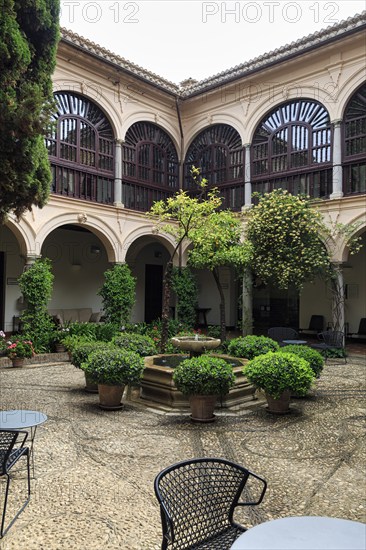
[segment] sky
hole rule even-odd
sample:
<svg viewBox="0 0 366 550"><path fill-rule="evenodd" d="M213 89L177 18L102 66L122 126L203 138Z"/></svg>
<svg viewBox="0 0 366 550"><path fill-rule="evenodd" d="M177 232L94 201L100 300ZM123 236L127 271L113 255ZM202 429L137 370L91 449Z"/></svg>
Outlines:
<svg viewBox="0 0 366 550"><path fill-rule="evenodd" d="M61 0L61 25L130 61L177 84L190 77L199 80L221 72L312 33L339 22L366 9L366 0L339 0L335 1L321 0L300 0L296 1L276 0L237 1L155 0L118 1L100 0L96 2L85 0Z"/></svg>

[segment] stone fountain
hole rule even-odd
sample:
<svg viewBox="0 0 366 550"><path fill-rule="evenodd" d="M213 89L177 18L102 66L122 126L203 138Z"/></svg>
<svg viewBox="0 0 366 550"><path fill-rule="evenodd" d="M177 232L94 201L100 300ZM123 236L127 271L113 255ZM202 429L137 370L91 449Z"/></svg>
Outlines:
<svg viewBox="0 0 366 550"><path fill-rule="evenodd" d="M214 350L221 344L221 340L205 336L196 335L192 336L177 336L171 339L172 344L180 350L187 352L187 355L181 354L162 354L145 358L145 367L141 383L140 400L150 406L168 410L184 410L189 408L188 397L177 390L173 381L174 368L182 361L188 357L188 352L191 356L197 356L208 350ZM242 369L247 360L235 358L225 355L218 355L214 355L224 359L232 365L236 380L234 385L226 396L221 397L220 404L222 408L239 409L255 399L254 395L255 389L242 374Z"/></svg>
<svg viewBox="0 0 366 550"><path fill-rule="evenodd" d="M189 352L190 357L198 356L209 350L216 349L221 344L221 340L214 338L195 334L195 337L190 336L176 336L171 339L172 344L177 348L181 350Z"/></svg>

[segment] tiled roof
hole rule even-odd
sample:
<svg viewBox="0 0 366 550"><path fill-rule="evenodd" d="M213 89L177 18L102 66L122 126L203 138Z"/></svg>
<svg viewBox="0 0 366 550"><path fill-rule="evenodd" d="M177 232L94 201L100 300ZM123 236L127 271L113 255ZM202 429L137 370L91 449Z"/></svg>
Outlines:
<svg viewBox="0 0 366 550"><path fill-rule="evenodd" d="M69 43L97 57L110 62L129 73L139 77L146 81L167 91L177 94L179 93L180 87L172 82L143 68L136 64L129 61L124 58L77 34L62 27L61 32L61 40L64 42Z"/></svg>
<svg viewBox="0 0 366 550"><path fill-rule="evenodd" d="M95 56L112 63L124 70L160 88L183 98L187 98L217 86L221 86L226 83L271 65L303 53L308 50L318 47L327 42L338 39L350 33L365 29L366 25L366 10L361 13L309 35L229 69L198 82L191 79L186 79L184 88L121 57L93 42L65 29L61 29L62 41L69 43Z"/></svg>

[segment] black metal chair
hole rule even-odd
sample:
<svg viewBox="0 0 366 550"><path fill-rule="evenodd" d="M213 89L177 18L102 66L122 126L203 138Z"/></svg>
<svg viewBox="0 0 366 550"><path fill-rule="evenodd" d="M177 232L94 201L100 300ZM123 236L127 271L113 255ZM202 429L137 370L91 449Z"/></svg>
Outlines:
<svg viewBox="0 0 366 550"><path fill-rule="evenodd" d="M302 334L312 335L316 335L320 333L324 330L324 325L325 323L324 316L320 315L311 315L310 321L309 323L309 327L305 329L299 329L299 333Z"/></svg>
<svg viewBox="0 0 366 550"><path fill-rule="evenodd" d="M321 351L325 351L333 349L342 350L344 354L343 357L347 364L347 358L345 353L344 342L344 333L340 331L333 331L330 330L319 333L318 338L322 341L316 344L312 344L311 347L317 350ZM326 362L328 358L326 355Z"/></svg>
<svg viewBox="0 0 366 550"><path fill-rule="evenodd" d="M30 453L29 448L24 446L28 433L24 431L4 430L0 430L0 477L6 477L6 483L0 533L0 539L4 536L27 505L30 499L30 464L29 459ZM23 505L10 522L5 529L5 520L11 476L9 472L22 456L27 458L27 478L28 482L27 489L28 493L27 498ZM15 449L13 448L19 436L23 436L20 442L20 446Z"/></svg>
<svg viewBox="0 0 366 550"><path fill-rule="evenodd" d="M298 339L298 333L295 329L288 327L273 327L269 329L267 333L268 337L278 342L281 347L287 345L283 343L283 340L293 340Z"/></svg>
<svg viewBox="0 0 366 550"><path fill-rule="evenodd" d="M361 318L358 329L358 332L356 333L351 333L347 335L348 338L357 339L366 340L366 318Z"/></svg>
<svg viewBox="0 0 366 550"><path fill-rule="evenodd" d="M267 485L265 480L241 466L228 460L217 458L200 458L183 461L166 468L156 476L154 487L156 496L160 504L163 536L162 550L170 549L175 550L224 550L229 549L236 539L247 529L233 520L235 508L239 506L248 506L260 504L266 491ZM249 490L261 491L258 500L251 500L239 501L249 477L256 485ZM248 486L245 488L246 498L249 494Z"/></svg>

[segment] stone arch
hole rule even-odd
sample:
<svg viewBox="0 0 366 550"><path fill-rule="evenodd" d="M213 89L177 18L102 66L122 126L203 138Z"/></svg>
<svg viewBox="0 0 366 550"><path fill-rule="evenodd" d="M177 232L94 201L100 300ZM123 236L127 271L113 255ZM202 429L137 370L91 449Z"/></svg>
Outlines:
<svg viewBox="0 0 366 550"><path fill-rule="evenodd" d="M60 214L47 221L40 230L37 235L37 249L39 253L46 238L51 232L65 225L76 225L81 224L84 228L89 230L97 236L105 247L109 262L114 263L122 260L121 259L122 251L118 235L112 230L110 226L98 217L83 213L77 214L74 212Z"/></svg>
<svg viewBox="0 0 366 550"><path fill-rule="evenodd" d="M19 222L14 219L10 216L5 224L14 235L16 238L19 245L21 255L25 257L34 255L35 256L39 254L37 247L35 233L30 223L26 219L22 218Z"/></svg>
<svg viewBox="0 0 366 550"><path fill-rule="evenodd" d="M171 256L175 248L175 241L172 236L164 233L163 234L157 233L151 225L144 225L132 230L124 239L122 247L122 261L125 261L129 250L136 241L140 239L140 244L136 246L136 250L133 255L135 257L147 243L159 242L165 247ZM177 254L174 260L174 264L177 264L179 260ZM145 243L142 242L142 237L146 237Z"/></svg>

